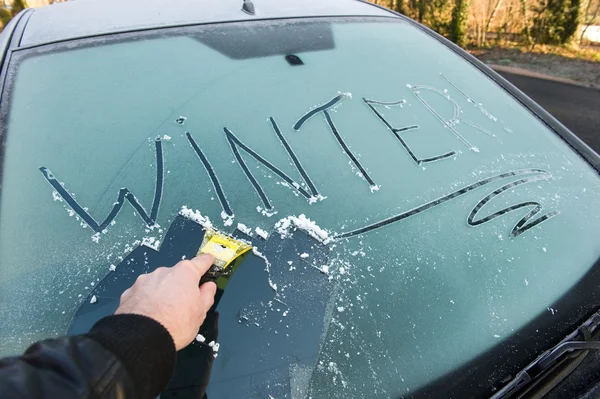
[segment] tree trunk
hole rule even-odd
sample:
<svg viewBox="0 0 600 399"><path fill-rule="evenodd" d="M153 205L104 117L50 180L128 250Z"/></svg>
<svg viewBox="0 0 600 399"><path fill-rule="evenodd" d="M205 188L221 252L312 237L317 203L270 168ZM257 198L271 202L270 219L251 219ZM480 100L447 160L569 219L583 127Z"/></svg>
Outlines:
<svg viewBox="0 0 600 399"><path fill-rule="evenodd" d="M543 7L539 10L537 18L538 20L541 18L536 36L531 45L530 51L533 51L534 48L538 42L542 34L546 28L545 26L546 24L546 12L548 8L548 0L544 0L544 2Z"/></svg>
<svg viewBox="0 0 600 399"><path fill-rule="evenodd" d="M399 13L405 15L407 14L407 7L406 0L394 0L394 10Z"/></svg>
<svg viewBox="0 0 600 399"><path fill-rule="evenodd" d="M485 1L481 1L481 11L480 15L481 15L480 27L481 31L480 36L480 41L478 42L478 46L482 46L486 41L486 37L485 22L486 16L487 14Z"/></svg>
<svg viewBox="0 0 600 399"><path fill-rule="evenodd" d="M526 41L528 45L532 43L532 39L530 27L528 18L527 5L526 0L520 0L521 5L521 9L523 16L525 27L526 37Z"/></svg>
<svg viewBox="0 0 600 399"><path fill-rule="evenodd" d="M468 17L469 11L469 0L455 0L454 7L452 13L452 19L450 25L450 32L451 40L455 42L458 46L465 47L467 40L467 29L466 25Z"/></svg>
<svg viewBox="0 0 600 399"><path fill-rule="evenodd" d="M587 20L584 19L584 24L585 24L580 37L579 42L581 43L586 32L588 28L595 20L600 10L600 0L591 19ZM589 6L591 6L591 0L590 0L588 4L588 10L586 10L585 18L586 17L587 17L589 10Z"/></svg>
<svg viewBox="0 0 600 399"><path fill-rule="evenodd" d="M419 22L422 22L424 18L426 10L426 0L419 0L418 3L418 14Z"/></svg>
<svg viewBox="0 0 600 399"><path fill-rule="evenodd" d="M513 2L509 2L509 6L508 9L505 14L505 17L503 25L503 34L501 39L503 43L504 42L506 37L509 37L509 40L513 40L510 34L510 30L511 24L512 19L511 19L513 7Z"/></svg>
<svg viewBox="0 0 600 399"><path fill-rule="evenodd" d="M502 0L497 0L495 7L494 7L490 16L486 24L485 28L485 32L488 32L492 23L493 23L495 17L499 9L502 2Z"/></svg>

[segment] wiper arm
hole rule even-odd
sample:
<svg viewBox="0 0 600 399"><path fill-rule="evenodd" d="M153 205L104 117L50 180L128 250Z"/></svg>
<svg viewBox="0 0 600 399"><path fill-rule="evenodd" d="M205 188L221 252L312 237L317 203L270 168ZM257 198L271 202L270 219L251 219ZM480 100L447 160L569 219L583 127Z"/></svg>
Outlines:
<svg viewBox="0 0 600 399"><path fill-rule="evenodd" d="M557 345L541 354L541 355L516 375L517 376L489 399L508 399L523 392L523 390L537 382L547 375L549 370L556 366L562 361L566 359L569 354L576 353L583 353L590 350L600 350L600 342L598 340L600 333L600 310L594 314L576 330L570 334ZM559 383L561 379L558 381L554 381L555 386ZM576 366L567 372L568 375Z"/></svg>

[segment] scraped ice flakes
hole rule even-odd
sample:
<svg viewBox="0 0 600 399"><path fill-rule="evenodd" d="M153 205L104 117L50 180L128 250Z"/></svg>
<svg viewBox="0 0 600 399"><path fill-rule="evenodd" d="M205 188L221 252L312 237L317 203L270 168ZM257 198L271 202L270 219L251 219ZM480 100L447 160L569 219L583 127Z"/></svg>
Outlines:
<svg viewBox="0 0 600 399"><path fill-rule="evenodd" d="M151 248L157 251L158 251L158 249L160 242L156 237L144 237L142 240L141 245L144 246Z"/></svg>
<svg viewBox="0 0 600 399"><path fill-rule="evenodd" d="M97 298L94 294L90 300L91 305L92 304L95 304L97 302Z"/></svg>
<svg viewBox="0 0 600 399"><path fill-rule="evenodd" d="M266 240L268 239L269 234L264 230L259 227L256 227L255 230L256 234L263 239Z"/></svg>
<svg viewBox="0 0 600 399"><path fill-rule="evenodd" d="M253 254L258 257L262 258L265 262L266 266L265 269L269 276L268 279L269 286L273 289L276 294L278 293L278 288L276 284L271 280L270 271L270 267L271 265L267 257L258 250L257 247L253 246L252 249Z"/></svg>
<svg viewBox="0 0 600 399"><path fill-rule="evenodd" d="M273 210L269 211L259 206L256 207L257 212L261 213L263 216L270 217L271 217L279 212Z"/></svg>
<svg viewBox="0 0 600 399"><path fill-rule="evenodd" d="M202 334L198 334L196 337L196 341L201 342L205 342L206 340L206 339Z"/></svg>
<svg viewBox="0 0 600 399"><path fill-rule="evenodd" d="M252 236L252 232L251 229L244 224L240 223L238 223L237 228L238 230L247 235Z"/></svg>
<svg viewBox="0 0 600 399"><path fill-rule="evenodd" d="M63 202L63 198L61 197L57 191L52 191L53 201Z"/></svg>
<svg viewBox="0 0 600 399"><path fill-rule="evenodd" d="M179 116L175 121L176 124L180 125L184 125L187 119L187 117L183 116Z"/></svg>
<svg viewBox="0 0 600 399"><path fill-rule="evenodd" d="M212 228L213 225L209 218L204 216L197 210L193 210L184 205L181 209L179 213L181 215L201 225L205 228Z"/></svg>
<svg viewBox="0 0 600 399"><path fill-rule="evenodd" d="M328 198L324 196L320 194L316 196L311 196L308 200L309 204L312 204L326 199Z"/></svg>
<svg viewBox="0 0 600 399"><path fill-rule="evenodd" d="M230 215L228 214L224 211L221 212L221 217L223 220L224 226L230 226L233 224L233 220L235 217L235 215Z"/></svg>
<svg viewBox="0 0 600 399"><path fill-rule="evenodd" d="M217 358L220 345L220 344L214 341L212 341L207 345L212 348L213 352L213 357L216 358Z"/></svg>
<svg viewBox="0 0 600 399"><path fill-rule="evenodd" d="M280 235L282 239L289 237L292 230L296 228L305 232L315 239L325 244L332 242L328 231L320 227L314 222L309 219L303 214L299 216L289 216L280 220L275 224L275 228Z"/></svg>
<svg viewBox="0 0 600 399"><path fill-rule="evenodd" d="M165 134L162 138L162 141L171 141L172 137L168 135Z"/></svg>

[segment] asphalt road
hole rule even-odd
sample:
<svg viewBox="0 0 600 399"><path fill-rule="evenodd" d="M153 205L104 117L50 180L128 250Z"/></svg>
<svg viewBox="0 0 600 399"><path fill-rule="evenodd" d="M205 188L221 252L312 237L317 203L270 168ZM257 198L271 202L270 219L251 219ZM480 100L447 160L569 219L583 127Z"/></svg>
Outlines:
<svg viewBox="0 0 600 399"><path fill-rule="evenodd" d="M562 123L598 153L600 153L600 89L590 88L559 81L541 76L527 76L531 74L502 70L496 70L503 76L545 109Z"/></svg>

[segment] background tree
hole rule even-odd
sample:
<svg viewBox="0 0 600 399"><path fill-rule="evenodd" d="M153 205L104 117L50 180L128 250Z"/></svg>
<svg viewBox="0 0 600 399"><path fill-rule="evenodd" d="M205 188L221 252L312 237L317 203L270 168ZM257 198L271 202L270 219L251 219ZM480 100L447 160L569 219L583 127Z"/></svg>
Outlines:
<svg viewBox="0 0 600 399"><path fill-rule="evenodd" d="M27 4L26 4L25 0L13 0L12 8L12 12L13 16L17 15L18 13L27 8Z"/></svg>
<svg viewBox="0 0 600 399"><path fill-rule="evenodd" d="M596 3L595 11L591 12L593 8L592 5L592 0L588 0L585 9L581 18L581 22L583 26L579 40L580 43L584 40L585 34L590 26L596 23L600 23L600 0Z"/></svg>
<svg viewBox="0 0 600 399"><path fill-rule="evenodd" d="M0 8L0 21L2 24L2 28L4 28L12 18L27 7L25 0L14 0L10 9L4 7Z"/></svg>
<svg viewBox="0 0 600 399"><path fill-rule="evenodd" d="M469 12L469 0L455 0L454 7L452 11L452 17L449 28L449 37L452 41L458 45L464 47L467 43L468 37L467 27L467 23Z"/></svg>
<svg viewBox="0 0 600 399"><path fill-rule="evenodd" d="M571 42L579 27L581 0L547 0L547 3L538 9L537 17L534 21L535 43L552 44L565 44Z"/></svg>
<svg viewBox="0 0 600 399"><path fill-rule="evenodd" d="M528 10L527 1L525 0L520 0L520 4L521 12L523 19L524 23L524 27L523 32L525 36L525 42L529 45L533 43L530 26L528 14Z"/></svg>
<svg viewBox="0 0 600 399"><path fill-rule="evenodd" d="M13 16L11 12L5 8L0 8L0 21L2 24L2 28L7 25L10 20L11 20Z"/></svg>
<svg viewBox="0 0 600 399"><path fill-rule="evenodd" d="M369 0L399 12L428 26L439 33L464 46L471 43L479 47L487 45L489 39L500 45L503 41L519 42L533 48L537 43L562 45L571 42L575 38L579 41L589 32L594 30L593 26L600 23L600 0Z"/></svg>

